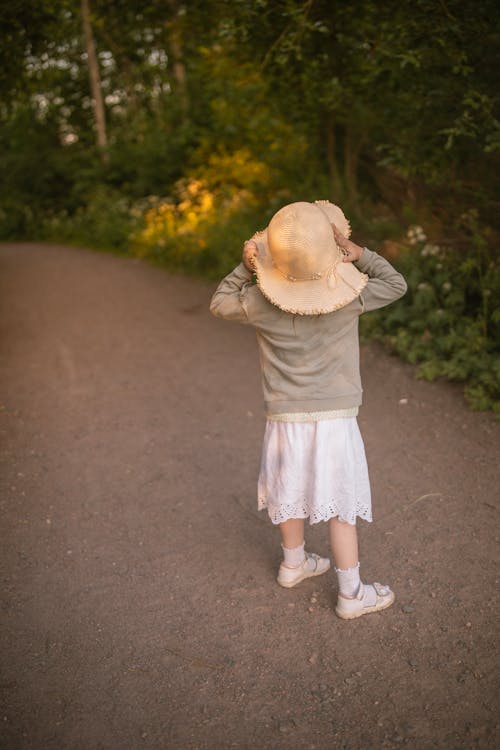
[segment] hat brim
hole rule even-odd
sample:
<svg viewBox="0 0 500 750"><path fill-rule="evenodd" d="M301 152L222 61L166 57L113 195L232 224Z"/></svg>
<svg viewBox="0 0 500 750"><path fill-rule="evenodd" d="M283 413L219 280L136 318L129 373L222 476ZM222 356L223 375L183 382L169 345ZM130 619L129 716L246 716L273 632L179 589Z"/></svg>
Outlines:
<svg viewBox="0 0 500 750"><path fill-rule="evenodd" d="M319 200L314 202L326 215L330 223L335 225L338 230L347 238L349 238L351 234L351 229L350 224L340 207L326 200Z"/></svg>
<svg viewBox="0 0 500 750"><path fill-rule="evenodd" d="M255 259L255 268L258 285L264 296L273 304L283 310L294 314L309 315L329 313L344 307L358 297L368 282L369 277L361 272L350 262L338 262L333 276L317 279L292 281L284 277L273 264L268 244L267 229L252 236L258 248L258 255ZM341 209L326 201L317 201L318 206L326 213L328 219L347 237L351 234L350 226Z"/></svg>

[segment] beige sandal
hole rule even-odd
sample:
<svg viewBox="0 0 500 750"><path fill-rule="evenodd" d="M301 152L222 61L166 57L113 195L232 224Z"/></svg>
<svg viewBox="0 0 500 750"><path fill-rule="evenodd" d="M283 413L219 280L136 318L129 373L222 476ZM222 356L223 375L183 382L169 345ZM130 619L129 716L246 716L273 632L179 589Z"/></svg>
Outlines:
<svg viewBox="0 0 500 750"><path fill-rule="evenodd" d="M390 606L395 601L395 594L388 586L375 582L372 584L376 593L376 602L374 605L364 606L365 592L364 584L361 581L357 596L351 599L339 595L335 612L341 619L354 619L366 614L382 610Z"/></svg>
<svg viewBox="0 0 500 750"><path fill-rule="evenodd" d="M288 568L281 564L277 580L280 585L287 588L291 588L307 578L320 575L328 571L330 567L330 560L327 558L323 558L316 554L306 552L304 560L302 564L295 568Z"/></svg>

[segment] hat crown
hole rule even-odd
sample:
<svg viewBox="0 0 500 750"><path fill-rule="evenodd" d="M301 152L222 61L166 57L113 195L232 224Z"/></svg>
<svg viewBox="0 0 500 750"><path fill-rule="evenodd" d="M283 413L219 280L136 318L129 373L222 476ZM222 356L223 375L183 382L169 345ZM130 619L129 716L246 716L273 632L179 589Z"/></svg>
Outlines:
<svg viewBox="0 0 500 750"><path fill-rule="evenodd" d="M340 254L335 241L331 225L327 216L316 204L303 202L296 202L288 205L279 210L273 217L268 227L268 237L269 249L274 266L284 275L291 279L311 279L322 273L338 259Z"/></svg>
<svg viewBox="0 0 500 750"><path fill-rule="evenodd" d="M368 281L368 276L362 273L351 263L343 263L341 253L336 243L331 224L335 225L346 238L350 236L350 225L343 212L339 207L325 200L320 200L313 203L298 202L285 206L274 215L267 228L254 234L252 238L257 245L258 253L255 257L255 268L259 289L269 302L285 312L303 315L316 315L333 312L347 305L358 297Z"/></svg>

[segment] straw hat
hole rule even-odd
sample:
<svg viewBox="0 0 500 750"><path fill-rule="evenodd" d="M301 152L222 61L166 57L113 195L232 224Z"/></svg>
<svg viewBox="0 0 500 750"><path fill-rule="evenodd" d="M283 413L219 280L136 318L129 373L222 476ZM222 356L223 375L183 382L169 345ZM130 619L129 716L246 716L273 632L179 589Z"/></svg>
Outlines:
<svg viewBox="0 0 500 750"><path fill-rule="evenodd" d="M316 201L315 203L297 202L285 206L274 215L266 229L255 234L252 239L258 246L258 255L254 260L258 285L265 297L280 309L294 314L309 315L331 312L347 305L361 293L368 280L368 276L362 273L350 262L342 262L343 255L335 240L331 225L335 224L342 234L349 238L351 232L349 223L339 207L327 201Z"/></svg>

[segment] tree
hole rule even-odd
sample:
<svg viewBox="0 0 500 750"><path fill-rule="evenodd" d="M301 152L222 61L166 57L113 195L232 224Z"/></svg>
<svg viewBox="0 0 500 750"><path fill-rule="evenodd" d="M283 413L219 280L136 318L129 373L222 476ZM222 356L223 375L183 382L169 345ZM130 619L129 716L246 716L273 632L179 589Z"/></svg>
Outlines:
<svg viewBox="0 0 500 750"><path fill-rule="evenodd" d="M105 164L108 160L108 156L106 152L107 140L105 114L99 69L91 23L89 0L81 0L81 11L90 84L95 116L97 144L101 154L101 159Z"/></svg>

